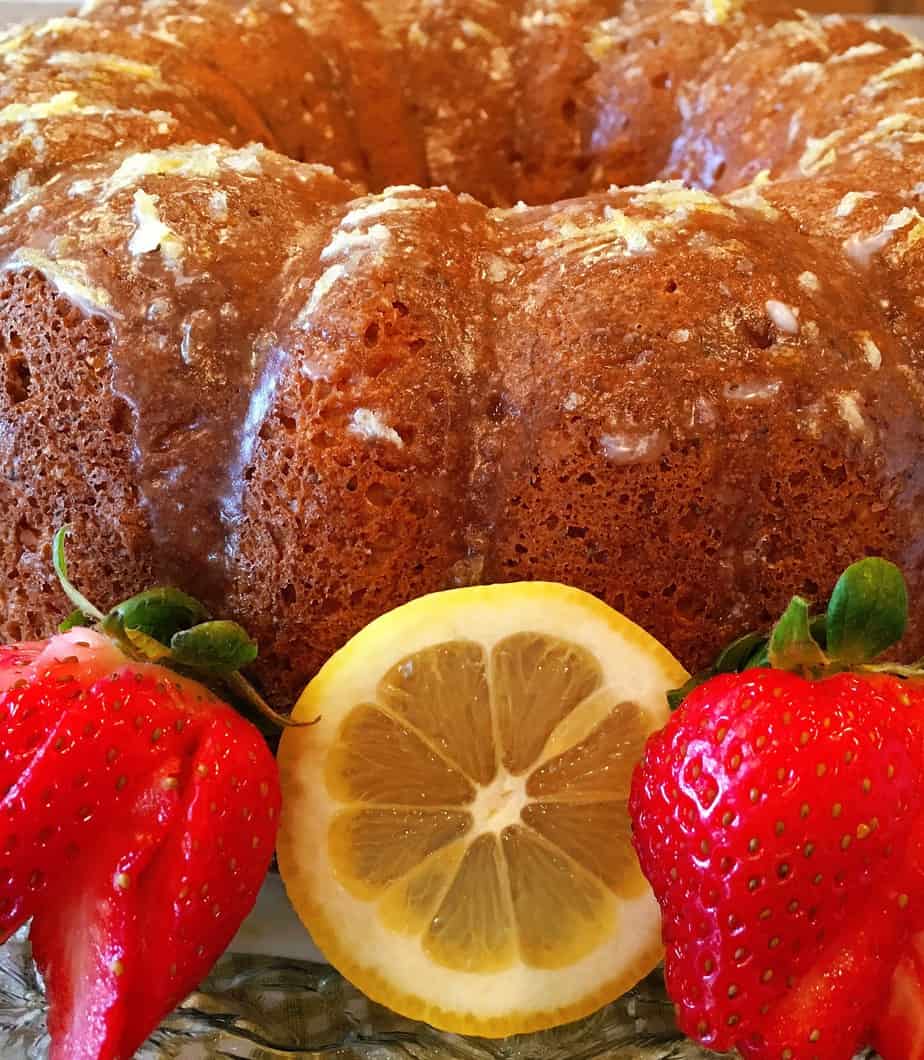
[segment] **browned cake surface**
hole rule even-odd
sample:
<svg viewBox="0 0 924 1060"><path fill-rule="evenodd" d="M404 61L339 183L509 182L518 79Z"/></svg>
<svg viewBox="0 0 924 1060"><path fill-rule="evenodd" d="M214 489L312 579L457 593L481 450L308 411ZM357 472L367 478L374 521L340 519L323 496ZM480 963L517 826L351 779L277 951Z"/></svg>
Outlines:
<svg viewBox="0 0 924 1060"><path fill-rule="evenodd" d="M181 584L247 624L264 648L258 676L283 705L346 638L380 612L420 593L477 581L547 578L587 587L643 624L694 667L736 632L765 623L795 590L822 599L842 566L868 552L900 561L915 590L924 589L924 387L919 340L922 331L924 58L905 37L875 25L810 19L764 0L742 9L731 0L557 0L367 0L150 0L137 4L103 0L81 14L0 37L0 292L0 563L0 634L14 639L47 633L66 609L49 567L51 533L70 521L73 577L103 605L157 580ZM907 652L924 651L924 623L916 613Z"/></svg>

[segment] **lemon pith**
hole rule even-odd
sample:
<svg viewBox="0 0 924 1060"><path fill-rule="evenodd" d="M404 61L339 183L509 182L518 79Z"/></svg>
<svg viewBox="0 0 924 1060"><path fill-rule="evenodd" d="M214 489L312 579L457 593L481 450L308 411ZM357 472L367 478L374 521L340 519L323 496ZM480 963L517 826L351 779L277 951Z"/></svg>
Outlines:
<svg viewBox="0 0 924 1060"><path fill-rule="evenodd" d="M456 1032L499 1036L552 1026L585 1015L622 993L654 966L660 955L657 909L632 852L626 803L631 772L648 734L666 720L665 690L683 683L687 675L669 653L642 630L586 593L550 583L521 583L453 590L414 601L372 623L330 660L305 691L294 712L299 720L322 716L318 726L285 732L279 758L285 798L279 842L280 867L292 904L329 960L371 998L407 1015Z"/></svg>

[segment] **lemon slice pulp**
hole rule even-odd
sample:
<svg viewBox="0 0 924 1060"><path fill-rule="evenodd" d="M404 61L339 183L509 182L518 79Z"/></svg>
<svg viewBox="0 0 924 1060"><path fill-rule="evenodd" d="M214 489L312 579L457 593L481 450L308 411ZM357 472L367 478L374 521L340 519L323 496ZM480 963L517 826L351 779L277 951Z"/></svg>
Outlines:
<svg viewBox="0 0 924 1060"><path fill-rule="evenodd" d="M634 985L661 957L657 906L641 874L631 844L627 801L632 771L649 733L667 721L666 691L683 683L688 675L667 650L634 624L586 593L559 585L534 582L459 589L421 598L376 620L335 655L309 685L295 709L297 720L321 719L315 727L286 730L279 752L284 804L278 848L281 873L295 909L330 962L375 1001L446 1030L497 1037L552 1026L586 1015Z"/></svg>

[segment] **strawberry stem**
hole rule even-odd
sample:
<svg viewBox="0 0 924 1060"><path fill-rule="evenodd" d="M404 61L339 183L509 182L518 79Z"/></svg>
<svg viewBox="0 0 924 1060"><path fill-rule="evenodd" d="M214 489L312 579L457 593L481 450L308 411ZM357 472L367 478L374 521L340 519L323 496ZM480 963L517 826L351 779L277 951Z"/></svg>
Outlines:
<svg viewBox="0 0 924 1060"><path fill-rule="evenodd" d="M292 718L274 711L253 686L238 670L225 676L225 681L229 687L243 701L254 708L263 716L282 728L294 728L315 725L319 718L309 722L296 722Z"/></svg>
<svg viewBox="0 0 924 1060"><path fill-rule="evenodd" d="M64 525L54 535L52 546L52 558L54 569L63 590L71 602L79 612L101 622L105 618L104 614L81 593L76 588L70 581L68 577L65 544L66 538L71 529L69 525Z"/></svg>

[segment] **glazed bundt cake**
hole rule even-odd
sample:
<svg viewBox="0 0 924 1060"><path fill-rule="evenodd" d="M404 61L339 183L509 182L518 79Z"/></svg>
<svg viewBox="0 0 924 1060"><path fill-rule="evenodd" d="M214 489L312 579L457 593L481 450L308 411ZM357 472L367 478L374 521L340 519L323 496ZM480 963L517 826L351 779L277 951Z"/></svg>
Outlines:
<svg viewBox="0 0 924 1060"><path fill-rule="evenodd" d="M760 0L746 7L726 0L562 0L101 0L78 15L11 31L0 43L0 193L3 197L0 414L2 635L16 640L49 632L67 608L50 572L49 543L55 527L72 523L72 575L103 604L155 582L176 582L247 625L263 646L261 682L283 704L345 639L377 614L411 597L455 584L544 577L588 588L647 627L693 668L732 635L767 622L795 590L821 599L846 563L868 552L901 562L919 599L924 573L924 300L919 279L924 273L924 56L905 36L873 23L811 18ZM924 616L915 615L906 650L924 651Z"/></svg>

